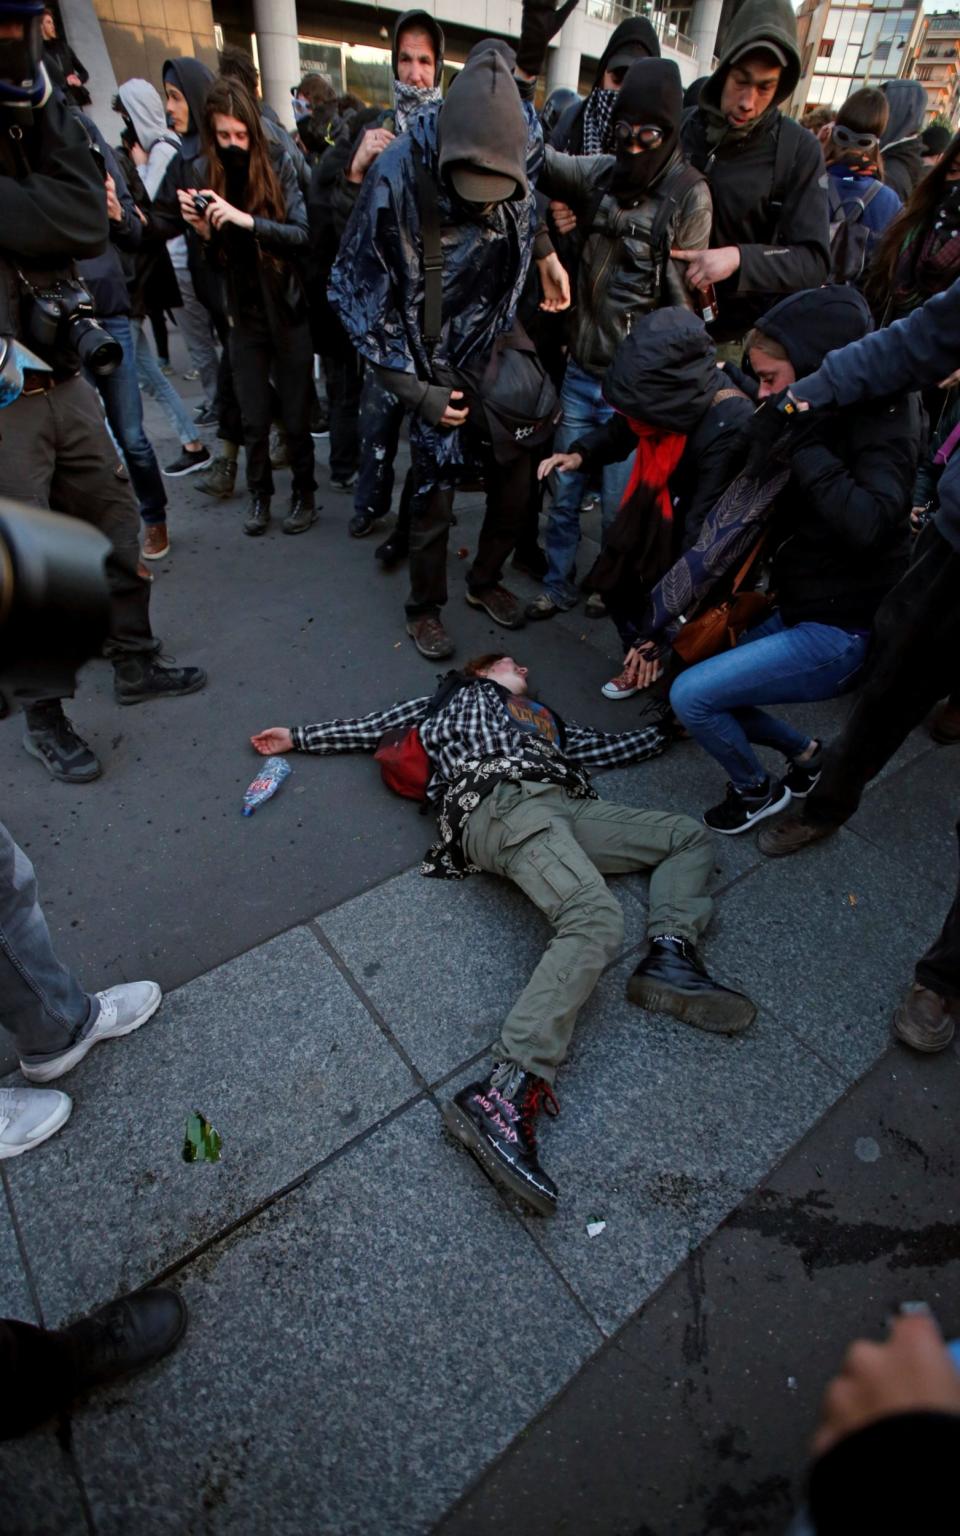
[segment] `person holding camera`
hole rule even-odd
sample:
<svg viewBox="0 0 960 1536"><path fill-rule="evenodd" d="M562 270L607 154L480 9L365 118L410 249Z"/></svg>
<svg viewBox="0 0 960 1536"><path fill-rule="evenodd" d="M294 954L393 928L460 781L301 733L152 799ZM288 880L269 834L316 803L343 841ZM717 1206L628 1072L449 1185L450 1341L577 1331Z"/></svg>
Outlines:
<svg viewBox="0 0 960 1536"><path fill-rule="evenodd" d="M41 59L41 6L29 0L0 0L0 225L6 233L0 252L0 335L17 338L38 354L44 366L25 371L22 394L5 409L0 425L0 494L73 515L100 529L111 542L106 567L111 596L111 623L104 651L115 667L115 699L124 705L196 691L205 685L205 673L197 667L170 668L157 661L160 642L150 630L150 585L139 576L138 512L129 486L116 477L116 453L105 426L97 393L81 374L83 359L105 363L117 344L94 320L88 295L76 277L75 259L100 255L108 244L109 228L104 187L85 134L51 86ZM62 691L34 691L26 701L25 748L61 780L80 784L100 775L100 763L63 713Z"/></svg>
<svg viewBox="0 0 960 1536"><path fill-rule="evenodd" d="M252 537L264 534L270 523L273 488L269 443L273 402L271 379L276 384L292 473L293 496L282 530L288 534L305 533L316 519L314 453L310 424L313 399L313 348L300 263L306 252L309 223L294 164L277 142L268 140L256 104L238 80L217 80L206 97L202 129L203 158L194 165L198 185L177 189L181 218L200 237L229 322L230 365L242 416L250 507L243 531Z"/></svg>

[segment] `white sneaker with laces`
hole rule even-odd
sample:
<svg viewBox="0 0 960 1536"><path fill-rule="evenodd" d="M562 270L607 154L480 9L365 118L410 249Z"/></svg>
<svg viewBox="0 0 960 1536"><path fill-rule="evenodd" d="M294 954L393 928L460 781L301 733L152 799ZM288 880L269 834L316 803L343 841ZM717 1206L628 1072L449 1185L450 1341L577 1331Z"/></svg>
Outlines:
<svg viewBox="0 0 960 1536"><path fill-rule="evenodd" d="M31 1062L21 1060L21 1070L27 1081L43 1083L55 1079L69 1071L79 1063L93 1046L103 1040L126 1035L136 1030L156 1012L162 997L160 986L151 980L117 985L96 995L101 1007L97 1019L89 1033L63 1053Z"/></svg>
<svg viewBox="0 0 960 1536"><path fill-rule="evenodd" d="M55 1090L0 1088L0 1159L16 1157L54 1135L68 1119L72 1110L72 1100L63 1092Z"/></svg>

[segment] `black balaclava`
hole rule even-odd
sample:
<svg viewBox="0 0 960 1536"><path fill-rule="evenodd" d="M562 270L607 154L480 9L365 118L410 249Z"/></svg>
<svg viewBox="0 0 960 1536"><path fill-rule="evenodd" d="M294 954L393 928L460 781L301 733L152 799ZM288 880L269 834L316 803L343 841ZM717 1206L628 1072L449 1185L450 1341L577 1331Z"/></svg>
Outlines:
<svg viewBox="0 0 960 1536"><path fill-rule="evenodd" d="M226 200L236 207L244 209L245 203L250 161L250 151L236 145L222 146L216 145L216 153L224 171Z"/></svg>
<svg viewBox="0 0 960 1536"><path fill-rule="evenodd" d="M639 60L630 66L618 94L612 123L625 122L631 125L653 125L662 129L664 136L660 148L635 153L614 147L617 160L611 187L618 198L634 198L644 193L662 172L677 148L682 110L682 84L679 70L673 61L657 58Z"/></svg>

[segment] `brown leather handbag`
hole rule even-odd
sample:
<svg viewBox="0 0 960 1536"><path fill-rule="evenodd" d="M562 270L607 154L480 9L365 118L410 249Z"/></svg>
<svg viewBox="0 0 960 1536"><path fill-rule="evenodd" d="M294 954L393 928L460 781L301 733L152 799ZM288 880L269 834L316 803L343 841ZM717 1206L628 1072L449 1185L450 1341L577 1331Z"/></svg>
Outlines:
<svg viewBox="0 0 960 1536"><path fill-rule="evenodd" d="M765 540L760 537L735 575L729 595L722 601L709 606L688 621L681 620L681 627L671 642L673 649L685 664L691 665L735 646L741 634L770 616L775 604L774 596L765 592L741 590L761 555Z"/></svg>

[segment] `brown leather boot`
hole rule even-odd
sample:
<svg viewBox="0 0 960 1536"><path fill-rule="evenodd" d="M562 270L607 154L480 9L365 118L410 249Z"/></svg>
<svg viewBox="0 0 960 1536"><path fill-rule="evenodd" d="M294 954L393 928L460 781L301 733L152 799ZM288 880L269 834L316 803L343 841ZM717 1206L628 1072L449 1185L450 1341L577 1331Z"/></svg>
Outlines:
<svg viewBox="0 0 960 1536"><path fill-rule="evenodd" d="M770 858L785 857L832 835L840 828L830 824L818 824L805 820L803 816L790 814L772 822L767 822L758 830L757 845L761 853Z"/></svg>
<svg viewBox="0 0 960 1536"><path fill-rule="evenodd" d="M956 1028L952 1010L957 1006L956 1000L944 997L914 982L893 1015L893 1025L896 1035L914 1049L927 1053L941 1052L951 1043Z"/></svg>
<svg viewBox="0 0 960 1536"><path fill-rule="evenodd" d="M946 745L960 744L960 704L949 699L940 704L929 721L929 733L935 742Z"/></svg>

